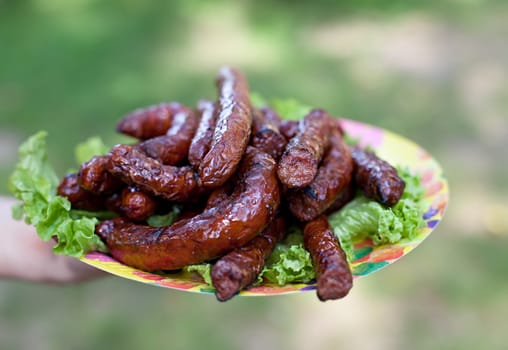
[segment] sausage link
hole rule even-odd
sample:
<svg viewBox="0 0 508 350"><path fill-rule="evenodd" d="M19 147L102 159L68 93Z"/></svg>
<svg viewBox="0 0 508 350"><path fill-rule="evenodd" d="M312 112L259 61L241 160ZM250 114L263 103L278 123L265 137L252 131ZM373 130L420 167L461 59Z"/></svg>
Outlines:
<svg viewBox="0 0 508 350"><path fill-rule="evenodd" d="M125 116L117 125L117 131L126 135L134 137L139 139L144 140L163 135L167 132L173 122L174 117L179 113L183 113L188 114L192 112L190 108L175 102L163 103L138 109Z"/></svg>
<svg viewBox="0 0 508 350"><path fill-rule="evenodd" d="M354 185L354 181L351 181L340 193L333 203L331 204L329 208L326 209L325 214L329 215L330 214L335 212L341 209L342 208L355 197L356 192L356 188Z"/></svg>
<svg viewBox="0 0 508 350"><path fill-rule="evenodd" d="M255 147L271 155L276 160L278 160L284 151L288 140L278 131L278 124L280 124L280 117L272 110L268 108L263 108L258 110L254 110L253 116L252 133L250 144Z"/></svg>
<svg viewBox="0 0 508 350"><path fill-rule="evenodd" d="M280 123L279 128L280 132L288 141L297 135L299 130L299 122L295 120L284 120Z"/></svg>
<svg viewBox="0 0 508 350"><path fill-rule="evenodd" d="M58 195L66 198L70 201L72 208L85 210L96 211L105 209L104 198L103 196L95 194L84 189L79 185L78 178L78 174L72 173L74 174L69 174L64 177L58 186L57 191Z"/></svg>
<svg viewBox="0 0 508 350"><path fill-rule="evenodd" d="M352 274L345 254L340 245L339 241L330 228L328 221L324 215L319 217L307 223L304 227L304 242L305 248L309 251L317 277L317 292L318 298L322 301L341 298L347 295L352 286Z"/></svg>
<svg viewBox="0 0 508 350"><path fill-rule="evenodd" d="M134 146L120 144L113 147L109 154L108 170L128 184L134 185L144 191L171 201L186 201L198 196L202 193L202 187L197 176L192 167L188 166L177 167L162 164L157 160L149 157Z"/></svg>
<svg viewBox="0 0 508 350"><path fill-rule="evenodd" d="M217 111L217 120L210 149L203 159L199 167L199 175L204 185L211 188L217 187L225 183L238 167L248 143L250 136L252 120L250 99L247 82L244 76L239 72L228 67L225 67L220 70L217 83L219 92Z"/></svg>
<svg viewBox="0 0 508 350"><path fill-rule="evenodd" d="M101 156L96 156L81 166L78 173L78 177L79 185L86 190L98 194L109 194L117 191L123 186L122 182L108 171L109 155L105 155Z"/></svg>
<svg viewBox="0 0 508 350"><path fill-rule="evenodd" d="M141 142L139 146L147 155L160 161L166 165L177 165L187 158L190 144L198 126L198 117L195 112L189 109L186 109L179 112L175 113L170 127L167 131L165 135L152 138Z"/></svg>
<svg viewBox="0 0 508 350"><path fill-rule="evenodd" d="M319 164L329 143L329 134L332 127L332 120L324 110L316 109L310 112L300 121L298 134L290 140L280 160L278 168L278 174L280 181L289 188L301 188L310 184L316 175Z"/></svg>
<svg viewBox="0 0 508 350"><path fill-rule="evenodd" d="M198 169L201 162L210 149L211 144L213 137L216 121L215 104L211 101L201 100L203 101L199 101L197 109L200 116L200 120L195 134L192 140L189 148L188 157L189 162L194 168Z"/></svg>
<svg viewBox="0 0 508 350"><path fill-rule="evenodd" d="M249 146L238 170L238 177L229 201L215 207L207 209L200 214L188 219L181 220L168 227L156 228L130 223L120 218L104 221L96 227L97 234L106 242L113 257L126 264L146 271L178 269L187 265L199 263L221 256L234 249L241 247L258 235L274 217L280 203L279 185L276 174L276 164L269 155Z"/></svg>
<svg viewBox="0 0 508 350"><path fill-rule="evenodd" d="M350 151L343 141L338 129L332 129L330 139L330 146L318 170L317 174L312 183L302 189L292 189L287 192L287 197L291 213L301 221L308 221L313 219L327 210L336 200L343 189L350 184L353 170L353 164Z"/></svg>
<svg viewBox="0 0 508 350"><path fill-rule="evenodd" d="M397 171L392 165L376 156L373 152L366 151L358 147L352 147L352 156L355 168L355 181L358 187L363 190L366 197L373 199L384 205L391 206L395 205L400 199L405 188L405 183L398 175Z"/></svg>
<svg viewBox="0 0 508 350"><path fill-rule="evenodd" d="M119 209L119 213L123 216L133 221L143 221L153 214L157 208L157 201L149 195L135 187L129 186L124 189L121 193L121 201Z"/></svg>
<svg viewBox="0 0 508 350"><path fill-rule="evenodd" d="M263 232L242 247L232 251L218 260L212 268L211 273L212 283L216 290L215 295L219 301L227 301L245 287L253 283L265 265L265 261L270 255L275 247L276 243L282 239L285 233L286 227L284 218L280 216L272 221Z"/></svg>

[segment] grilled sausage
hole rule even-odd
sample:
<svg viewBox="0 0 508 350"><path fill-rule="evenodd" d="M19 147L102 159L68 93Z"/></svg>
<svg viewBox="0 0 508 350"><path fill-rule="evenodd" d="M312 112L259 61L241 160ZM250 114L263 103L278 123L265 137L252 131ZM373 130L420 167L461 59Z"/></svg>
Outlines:
<svg viewBox="0 0 508 350"><path fill-rule="evenodd" d="M198 126L198 116L191 109L185 109L174 114L172 122L170 127L164 135L152 138L144 141L139 144L140 149L144 151L149 156L158 160L165 165L177 165L187 158L190 144Z"/></svg>
<svg viewBox="0 0 508 350"><path fill-rule="evenodd" d="M251 107L247 82L245 78L240 72L228 67L224 67L219 72L217 84L218 84L219 96L217 108L217 120L210 149L203 159L199 167L199 175L204 185L211 188L218 187L226 182L233 173L236 170L249 141L252 121Z"/></svg>
<svg viewBox="0 0 508 350"><path fill-rule="evenodd" d="M142 108L135 110L123 118L117 125L117 131L126 135L134 137L141 140L145 140L155 137L164 135L172 125L174 117L179 113L189 114L193 112L191 109L178 103L173 102L171 103L163 103Z"/></svg>
<svg viewBox="0 0 508 350"><path fill-rule="evenodd" d="M352 147L352 156L355 168L355 181L358 187L363 190L366 197L373 199L386 206L393 206L398 202L402 195L405 188L405 183L398 175L397 170L387 162L379 158L372 152L364 150L359 147Z"/></svg>
<svg viewBox="0 0 508 350"><path fill-rule="evenodd" d="M215 108L215 104L210 101L203 100L198 102L198 112L200 119L198 127L189 147L188 158L189 163L195 168L198 169L201 162L210 149L215 127L216 117Z"/></svg>
<svg viewBox="0 0 508 350"><path fill-rule="evenodd" d="M123 186L122 182L108 171L109 155L103 155L101 156L96 156L81 166L78 173L78 177L79 185L86 190L98 194L109 194L117 191Z"/></svg>
<svg viewBox="0 0 508 350"><path fill-rule="evenodd" d="M319 216L319 217L307 223L304 227L304 245L310 254L316 274L317 282L317 292L318 298L322 301L341 298L347 295L352 286L352 274L347 261L346 255L342 249L338 240L331 229L325 216Z"/></svg>
<svg viewBox="0 0 508 350"><path fill-rule="evenodd" d="M271 155L276 160L278 160L282 154L286 146L287 142L286 138L278 131L278 124L280 124L280 117L272 110L268 108L263 108L254 111L253 115L252 134L250 144L255 147Z"/></svg>
<svg viewBox="0 0 508 350"><path fill-rule="evenodd" d="M330 146L319 168L316 176L313 181L309 185L302 189L295 189L287 191L287 197L291 213L301 221L308 221L313 219L324 212L334 203L341 192L351 181L353 169L353 165L349 148L345 145L339 132L337 129L332 129L330 139Z"/></svg>
<svg viewBox="0 0 508 350"><path fill-rule="evenodd" d="M280 181L289 188L301 188L310 184L314 178L317 172L319 164L329 144L329 133L332 128L332 120L325 111L318 109L314 109L300 121L298 134L290 140L280 160L278 168L278 174Z"/></svg>
<svg viewBox="0 0 508 350"><path fill-rule="evenodd" d="M218 206L207 209L200 214L188 219L181 220L168 227L156 228L130 223L120 218L104 221L96 227L97 234L106 242L113 257L126 264L146 271L178 269L187 265L199 263L221 256L234 249L241 247L258 235L274 217L280 203L279 185L277 179L275 162L269 155L249 146L246 151L238 172L238 178L229 200Z"/></svg>
<svg viewBox="0 0 508 350"><path fill-rule="evenodd" d="M328 215L337 211L344 207L347 203L354 199L356 192L356 188L354 185L354 181L352 181L343 189L335 200L325 212Z"/></svg>
<svg viewBox="0 0 508 350"><path fill-rule="evenodd" d="M279 126L280 133L284 136L285 136L288 141L297 135L299 130L299 122L295 120L282 120Z"/></svg>
<svg viewBox="0 0 508 350"><path fill-rule="evenodd" d="M133 186L129 186L124 189L121 193L121 199L119 208L117 211L123 216L133 221L143 221L153 214L157 208L157 201L146 193Z"/></svg>
<svg viewBox="0 0 508 350"><path fill-rule="evenodd" d="M245 287L253 283L263 268L266 260L270 255L275 247L276 243L282 239L286 230L284 218L280 216L272 221L263 232L242 247L232 251L218 260L213 266L211 272L212 283L216 290L215 295L219 301L225 301L231 298Z"/></svg>
<svg viewBox="0 0 508 350"><path fill-rule="evenodd" d="M74 174L69 174L64 177L58 186L57 190L57 194L68 199L70 202L72 207L76 209L88 210L93 211L104 210L105 208L104 197L100 195L95 194L84 189L79 185L78 178L78 174L72 173Z"/></svg>
<svg viewBox="0 0 508 350"><path fill-rule="evenodd" d="M192 167L188 166L177 167L162 164L157 160L149 157L136 147L128 145L116 145L110 150L109 157L108 170L127 184L134 185L140 189L153 195L161 197L171 201L187 201L194 198L202 193L202 187L198 178Z"/></svg>

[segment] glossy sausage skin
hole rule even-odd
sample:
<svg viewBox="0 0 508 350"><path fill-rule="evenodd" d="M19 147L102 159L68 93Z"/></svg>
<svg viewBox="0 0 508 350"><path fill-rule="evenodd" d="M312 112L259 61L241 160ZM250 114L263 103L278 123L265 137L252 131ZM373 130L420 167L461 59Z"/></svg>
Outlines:
<svg viewBox="0 0 508 350"><path fill-rule="evenodd" d="M333 213L341 209L348 203L352 200L354 199L356 192L356 188L354 185L354 181L351 181L350 184L345 187L340 193L332 204L326 209L325 214L328 215Z"/></svg>
<svg viewBox="0 0 508 350"><path fill-rule="evenodd" d="M153 214L157 208L157 201L151 196L135 187L129 186L124 189L121 193L121 198L120 205L118 210L121 215L133 221L143 221Z"/></svg>
<svg viewBox="0 0 508 350"><path fill-rule="evenodd" d="M168 131L172 124L176 114L181 113L189 114L193 111L185 106L175 102L163 103L134 110L134 111L124 117L117 125L117 131L126 135L134 137L141 140L144 140L163 135Z"/></svg>
<svg viewBox="0 0 508 350"><path fill-rule="evenodd" d="M342 137L337 129L331 130L330 142L330 146L319 168L316 176L311 183L303 189L291 190L287 191L287 196L290 210L293 215L301 221L308 221L313 219L324 212L335 202L341 191L349 185L352 178L353 168L353 164L350 151L343 141Z"/></svg>
<svg viewBox="0 0 508 350"><path fill-rule="evenodd" d="M268 108L262 108L258 110L254 110L253 116L252 133L250 144L255 147L271 155L276 160L278 160L284 151L288 140L278 131L278 124L280 124L280 117L272 110Z"/></svg>
<svg viewBox="0 0 508 350"><path fill-rule="evenodd" d="M228 67L225 67L220 70L217 81L219 93L217 108L217 120L210 149L203 159L199 167L199 175L203 183L206 187L213 188L218 187L226 182L235 171L239 164L249 141L251 129L252 121L251 107L247 82L245 78L240 72Z"/></svg>
<svg viewBox="0 0 508 350"><path fill-rule="evenodd" d="M272 221L263 232L242 247L234 250L221 258L215 263L211 271L212 283L216 290L215 295L219 301L225 301L230 299L241 290L255 281L265 265L265 261L270 255L275 247L276 243L282 239L286 230L284 218L280 216Z"/></svg>
<svg viewBox="0 0 508 350"><path fill-rule="evenodd" d="M221 256L234 249L241 247L258 235L274 217L280 203L279 185L277 180L275 162L269 155L249 146L239 168L238 177L229 201L221 205L207 209L200 214L188 219L181 220L168 227L156 228L130 223L120 218L104 221L96 227L96 232L106 243L113 257L126 264L146 271L178 269L191 264L200 263Z"/></svg>
<svg viewBox="0 0 508 350"><path fill-rule="evenodd" d="M216 121L215 104L211 101L201 100L198 104L197 110L200 117L199 125L189 147L188 158L189 163L196 169L198 169L201 162L210 149L213 137Z"/></svg>
<svg viewBox="0 0 508 350"><path fill-rule="evenodd" d="M158 160L165 165L177 165L186 159L188 154L190 144L198 126L198 117L196 113L189 109L175 113L170 127L164 135L155 137L144 141L139 144L140 149L144 151L149 156Z"/></svg>
<svg viewBox="0 0 508 350"><path fill-rule="evenodd" d="M104 197L100 195L95 194L84 189L79 185L78 178L78 174L67 174L62 180L59 185L57 189L57 193L58 195L66 198L71 202L72 208L85 210L96 211L105 209Z"/></svg>
<svg viewBox="0 0 508 350"><path fill-rule="evenodd" d="M98 194L109 194L117 191L123 186L122 182L108 171L109 155L103 155L101 156L96 156L86 163L82 164L78 173L78 180L81 187L90 192Z"/></svg>
<svg viewBox="0 0 508 350"><path fill-rule="evenodd" d="M405 183L398 175L397 170L387 162L381 159L371 152L362 149L358 147L352 147L352 156L355 168L355 181L358 187L363 190L366 197L373 199L386 206L393 206L398 202L402 195L405 188Z"/></svg>
<svg viewBox="0 0 508 350"><path fill-rule="evenodd" d="M339 242L330 227L327 218L323 215L307 223L304 227L304 242L305 248L309 251L316 274L317 282L317 292L318 298L322 301L341 298L347 295L352 286L352 274L345 254L341 247Z"/></svg>
<svg viewBox="0 0 508 350"><path fill-rule="evenodd" d="M113 147L109 154L109 158L108 169L111 173L120 178L127 184L134 185L140 189L153 195L158 196L171 201L185 201L190 200L202 193L202 189L198 178L192 167L188 166L179 167L164 165L157 160L149 157L136 147L122 144Z"/></svg>
<svg viewBox="0 0 508 350"><path fill-rule="evenodd" d="M305 116L299 125L299 131L297 135L290 140L280 160L278 168L278 175L281 182L289 188L301 188L310 184L316 175L319 164L329 144L329 134L332 127L332 120L325 111L319 109L315 109Z"/></svg>

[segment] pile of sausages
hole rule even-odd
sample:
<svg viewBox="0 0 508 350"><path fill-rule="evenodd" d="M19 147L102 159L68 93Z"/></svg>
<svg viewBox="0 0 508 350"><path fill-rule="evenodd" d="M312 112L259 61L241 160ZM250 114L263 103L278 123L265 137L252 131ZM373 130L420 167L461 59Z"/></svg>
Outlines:
<svg viewBox="0 0 508 350"><path fill-rule="evenodd" d="M230 67L224 67L219 71L217 79L218 97L216 101L200 101L195 109L176 103L164 103L136 110L126 116L118 123L117 130L136 139L136 143L115 145L107 155L96 156L82 165L78 173L67 175L58 186L58 194L68 198L74 208L89 210L110 210L118 213L117 217L99 223L95 231L107 245L112 256L124 264L147 271L176 270L188 265L213 262L211 276L218 300L227 300L255 281L275 246L285 235L287 221L299 222L303 229L305 247L310 253L317 276L317 295L321 300L336 299L345 296L352 286L352 277L346 257L328 223L326 215L339 209L352 199L358 187L368 196L386 205L395 205L403 192L404 184L393 167L373 154L358 148L350 148L344 142L339 124L322 109L311 110L301 121L284 120L269 107L255 108L251 105L247 81L242 73ZM168 227L151 227L145 222L152 215L167 212L176 202L182 207L177 220Z"/></svg>

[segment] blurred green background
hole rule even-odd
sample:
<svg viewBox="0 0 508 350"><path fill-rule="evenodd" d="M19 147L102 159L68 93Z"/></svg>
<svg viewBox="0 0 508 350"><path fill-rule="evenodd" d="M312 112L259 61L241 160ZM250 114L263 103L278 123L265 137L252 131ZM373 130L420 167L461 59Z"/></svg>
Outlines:
<svg viewBox="0 0 508 350"><path fill-rule="evenodd" d="M467 0L391 1L279 1L160 1L38 0L14 1L0 0L0 194L8 193L6 183L17 157L16 149L27 136L41 129L48 130L51 160L61 172L73 165L72 145L98 134L111 144L119 138L114 133L115 121L133 108L174 99L192 105L201 97L215 98L214 77L220 65L230 63L246 72L252 89L266 96L292 97L326 109L336 115L378 125L415 140L439 159L449 179L452 200L443 223L421 246L398 263L356 283L350 295L342 301L319 303L314 293L264 298L237 298L221 305L214 297L156 288L113 277L82 285L68 286L39 285L14 281L0 281L0 349L107 349L111 348L236 349L507 349L508 281L508 160L508 3L504 1Z"/></svg>

